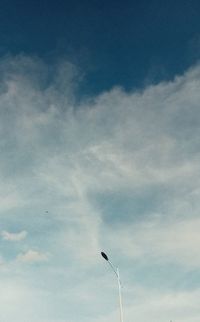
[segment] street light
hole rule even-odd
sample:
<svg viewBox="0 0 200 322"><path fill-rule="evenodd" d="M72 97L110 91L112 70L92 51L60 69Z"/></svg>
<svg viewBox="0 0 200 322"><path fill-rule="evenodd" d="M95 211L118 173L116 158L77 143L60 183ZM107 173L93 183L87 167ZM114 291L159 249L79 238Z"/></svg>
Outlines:
<svg viewBox="0 0 200 322"><path fill-rule="evenodd" d="M122 302L121 287L121 283L119 273L119 269L114 267L112 263L110 261L107 255L103 252L101 252L102 257L108 262L114 272L117 277L118 285L119 298L120 314L120 322L123 322L123 315Z"/></svg>

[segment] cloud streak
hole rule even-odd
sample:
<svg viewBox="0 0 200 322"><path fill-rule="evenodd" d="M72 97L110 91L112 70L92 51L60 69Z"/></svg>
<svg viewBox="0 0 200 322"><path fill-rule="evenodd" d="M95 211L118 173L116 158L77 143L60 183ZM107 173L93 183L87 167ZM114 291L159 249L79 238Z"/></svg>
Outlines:
<svg viewBox="0 0 200 322"><path fill-rule="evenodd" d="M22 231L18 233L11 233L7 231L2 231L2 237L4 240L11 241L20 241L25 239L27 235L27 232L26 231Z"/></svg>
<svg viewBox="0 0 200 322"><path fill-rule="evenodd" d="M26 252L22 254L19 254L17 257L17 261L21 262L30 263L38 262L47 261L49 256L46 254L44 254L35 250L34 250L31 249Z"/></svg>

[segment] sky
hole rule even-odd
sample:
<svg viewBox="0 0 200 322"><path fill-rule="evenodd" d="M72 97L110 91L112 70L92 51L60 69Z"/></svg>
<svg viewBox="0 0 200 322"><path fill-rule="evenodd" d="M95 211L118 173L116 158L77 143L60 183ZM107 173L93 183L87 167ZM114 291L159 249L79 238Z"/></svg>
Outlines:
<svg viewBox="0 0 200 322"><path fill-rule="evenodd" d="M118 293L116 276L100 253L104 251L109 257L115 267L119 267L122 285L122 296L124 312L124 322L199 322L200 236L200 145L199 141L200 101L200 5L198 1L143 1L99 1L95 0L53 1L8 1L2 0L0 6L0 239L0 322L110 322L119 321Z"/></svg>

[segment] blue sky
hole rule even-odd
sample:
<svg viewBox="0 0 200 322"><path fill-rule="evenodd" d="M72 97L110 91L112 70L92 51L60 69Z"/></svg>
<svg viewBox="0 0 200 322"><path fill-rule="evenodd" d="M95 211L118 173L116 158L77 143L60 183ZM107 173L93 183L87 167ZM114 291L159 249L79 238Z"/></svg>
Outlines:
<svg viewBox="0 0 200 322"><path fill-rule="evenodd" d="M51 62L59 57L66 57L81 68L85 76L83 92L96 93L109 89L113 86L120 85L130 90L136 87L140 87L147 83L156 83L163 79L171 79L175 75L183 72L199 58L199 34L200 28L199 17L200 1L171 1L160 1L156 0L144 1L104 1L91 0L57 1L8 1L2 0L0 14L0 29L1 41L0 52L4 54L11 53L16 54L20 52L31 55L35 54Z"/></svg>
<svg viewBox="0 0 200 322"><path fill-rule="evenodd" d="M199 128L200 74L199 56L200 42L199 5L197 1L147 1L106 2L102 1L48 1L17 1L7 2L2 0L0 10L0 215L1 222L0 237L0 321L5 322L114 322L119 318L116 277L99 254L103 249L120 269L123 286L124 321L153 322L158 321L199 322L200 311L199 304L200 289L198 283L200 275L199 238L200 220L199 216L200 178Z"/></svg>

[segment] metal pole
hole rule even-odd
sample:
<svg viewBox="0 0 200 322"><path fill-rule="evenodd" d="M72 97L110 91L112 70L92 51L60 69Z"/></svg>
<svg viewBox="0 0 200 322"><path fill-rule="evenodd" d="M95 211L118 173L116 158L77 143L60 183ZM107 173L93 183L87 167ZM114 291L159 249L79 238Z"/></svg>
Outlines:
<svg viewBox="0 0 200 322"><path fill-rule="evenodd" d="M120 322L123 322L123 313L122 302L121 287L121 283L119 274L119 270L117 267L117 277L118 283L119 297L120 313Z"/></svg>
<svg viewBox="0 0 200 322"><path fill-rule="evenodd" d="M108 262L114 272L117 277L118 285L119 300L120 312L120 322L123 322L123 313L122 302L121 287L121 283L119 273L119 269L117 268L116 270L115 268L111 262L110 261L107 255L103 252L101 252L102 257Z"/></svg>

